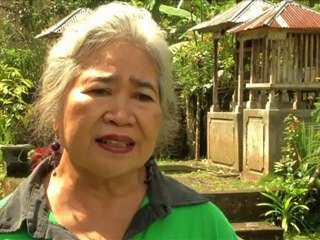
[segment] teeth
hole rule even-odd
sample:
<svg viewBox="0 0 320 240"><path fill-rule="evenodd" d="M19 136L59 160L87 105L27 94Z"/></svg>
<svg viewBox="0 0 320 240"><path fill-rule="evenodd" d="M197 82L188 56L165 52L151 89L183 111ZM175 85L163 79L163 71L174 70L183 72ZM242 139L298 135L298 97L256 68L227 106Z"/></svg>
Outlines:
<svg viewBox="0 0 320 240"><path fill-rule="evenodd" d="M126 147L130 145L129 143L115 141L113 140L108 140L102 139L101 142L112 146L121 147Z"/></svg>

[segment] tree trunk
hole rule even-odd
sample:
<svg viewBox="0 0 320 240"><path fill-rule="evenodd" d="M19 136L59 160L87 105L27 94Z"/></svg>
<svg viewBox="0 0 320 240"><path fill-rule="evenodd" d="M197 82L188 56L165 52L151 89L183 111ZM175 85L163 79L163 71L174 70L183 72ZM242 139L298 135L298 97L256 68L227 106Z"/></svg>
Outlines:
<svg viewBox="0 0 320 240"><path fill-rule="evenodd" d="M190 103L189 98L186 98L186 128L187 140L187 144L189 152L189 156L192 160L194 157L194 133L193 128L194 130L192 112L192 108Z"/></svg>
<svg viewBox="0 0 320 240"><path fill-rule="evenodd" d="M196 111L195 134L195 160L200 160L200 145L201 139L200 135L201 119L201 113L200 104L201 98L200 100L200 95L198 92L196 99Z"/></svg>

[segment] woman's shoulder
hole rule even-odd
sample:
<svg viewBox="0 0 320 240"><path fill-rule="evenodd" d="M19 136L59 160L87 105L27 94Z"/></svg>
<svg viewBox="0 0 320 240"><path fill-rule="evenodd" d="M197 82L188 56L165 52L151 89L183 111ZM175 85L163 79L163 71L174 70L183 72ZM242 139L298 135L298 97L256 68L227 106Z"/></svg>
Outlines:
<svg viewBox="0 0 320 240"><path fill-rule="evenodd" d="M18 240L16 239L22 240L26 240L33 239L32 237L27 234L27 232L26 227L22 227L17 231L10 233L0 232L0 240ZM6 196L0 200L0 209L3 209L8 202L9 200L12 196L12 194L11 194L7 196Z"/></svg>
<svg viewBox="0 0 320 240"><path fill-rule="evenodd" d="M198 204L181 206L172 208L170 214L166 217L155 222L147 229L135 237L135 240L146 239L174 239L182 239L192 239L219 240L223 239L234 240L238 239L232 227L221 211L211 202L205 202Z"/></svg>
<svg viewBox="0 0 320 240"><path fill-rule="evenodd" d="M172 206L175 207L186 206L191 205L195 205L207 202L209 201L208 199L189 187L168 176L164 175L163 175L165 187L167 191L170 196L172 202Z"/></svg>

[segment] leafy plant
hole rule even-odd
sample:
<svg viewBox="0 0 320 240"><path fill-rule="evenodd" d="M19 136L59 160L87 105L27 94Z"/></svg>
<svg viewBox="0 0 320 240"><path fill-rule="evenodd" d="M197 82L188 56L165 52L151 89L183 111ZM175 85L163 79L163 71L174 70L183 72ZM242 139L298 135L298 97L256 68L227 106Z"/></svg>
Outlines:
<svg viewBox="0 0 320 240"><path fill-rule="evenodd" d="M303 226L306 230L307 227L304 221L304 217L305 213L309 210L308 206L297 201L293 196L289 196L286 194L279 191L272 191L267 188L261 194L272 201L269 203L260 203L256 205L261 206L267 207L272 209L268 211L263 215L270 218L271 222L280 222L281 227L286 233L291 228L295 229L299 234L301 231L299 226Z"/></svg>
<svg viewBox="0 0 320 240"><path fill-rule="evenodd" d="M265 216L270 216L270 220L275 224L280 224L285 231L289 231L292 228L299 233L302 229L307 230L314 229L317 223L318 223L309 211L309 207L315 207L316 200L319 196L319 192L317 187L320 171L319 170L320 135L318 130L320 126L317 122L307 124L301 121L293 115L288 115L284 121L286 125L284 132L285 145L282 149L282 157L280 161L275 164L275 169L276 177L270 184L273 189L283 189L280 191L274 190L273 192L270 187L266 188L266 192L262 194L271 200L271 202L257 204L260 206L266 206L273 209L265 213Z"/></svg>
<svg viewBox="0 0 320 240"><path fill-rule="evenodd" d="M25 100L33 86L32 81L28 80L23 77L18 69L4 65L0 65L0 130L0 143L13 144L23 141L22 137L27 123L27 117L29 110L29 105Z"/></svg>

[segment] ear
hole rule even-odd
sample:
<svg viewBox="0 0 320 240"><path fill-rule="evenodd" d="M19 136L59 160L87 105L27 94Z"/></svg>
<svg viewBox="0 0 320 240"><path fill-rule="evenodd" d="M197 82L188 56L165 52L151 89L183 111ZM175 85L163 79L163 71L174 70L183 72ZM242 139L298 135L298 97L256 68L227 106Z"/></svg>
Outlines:
<svg viewBox="0 0 320 240"><path fill-rule="evenodd" d="M55 118L53 118L52 121L52 126L55 133L57 133L59 131L59 127L58 120Z"/></svg>

